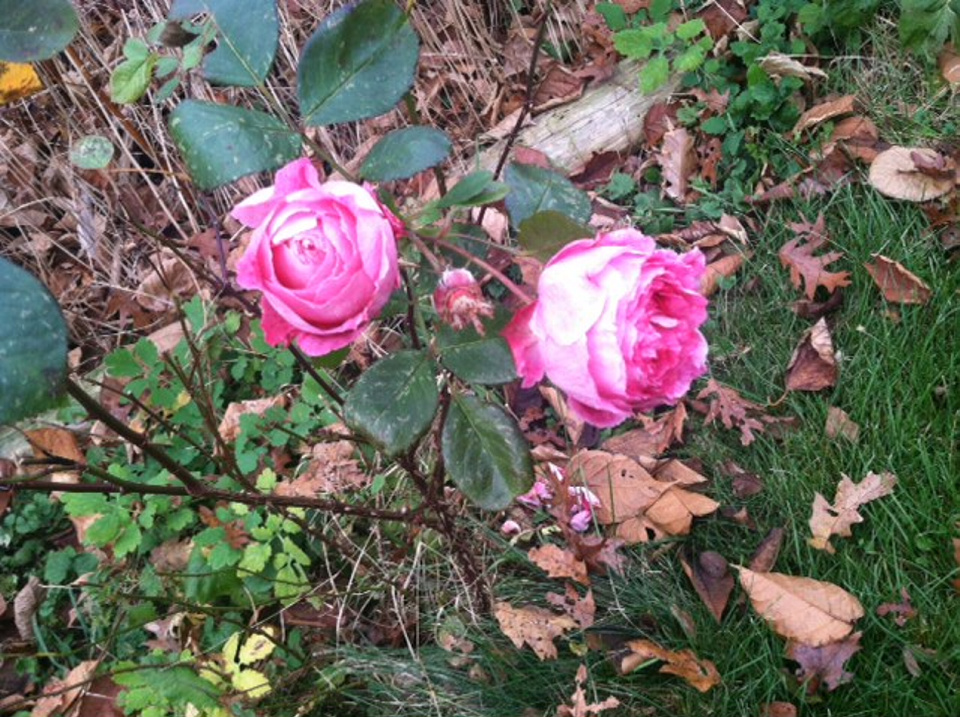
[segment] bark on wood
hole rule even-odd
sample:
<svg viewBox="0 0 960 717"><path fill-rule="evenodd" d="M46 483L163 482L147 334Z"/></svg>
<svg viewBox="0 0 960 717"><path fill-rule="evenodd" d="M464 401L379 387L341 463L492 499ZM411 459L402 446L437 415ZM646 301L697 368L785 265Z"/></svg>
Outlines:
<svg viewBox="0 0 960 717"><path fill-rule="evenodd" d="M611 78L595 86L588 87L580 98L573 102L547 111L533 118L531 124L521 130L515 146L524 146L543 152L560 172L571 174L583 167L595 154L610 151L627 154L638 146L642 140L644 119L652 106L667 99L679 84L679 77L672 78L665 86L650 95L639 90L639 71L643 64L636 62L621 62ZM502 139L480 152L479 163L481 168L493 170L507 139Z"/></svg>

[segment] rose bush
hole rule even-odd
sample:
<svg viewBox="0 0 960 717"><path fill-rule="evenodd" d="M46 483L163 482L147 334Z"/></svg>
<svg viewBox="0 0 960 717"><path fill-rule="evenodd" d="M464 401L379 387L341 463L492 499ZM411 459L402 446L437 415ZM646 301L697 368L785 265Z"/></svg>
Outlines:
<svg viewBox="0 0 960 717"><path fill-rule="evenodd" d="M262 292L262 324L267 342L275 347L295 341L307 355L320 356L351 344L371 320L376 317L399 282L396 240L388 211L384 210L367 188L343 181L321 182L316 169L308 159L299 159L278 170L274 186L259 190L234 208L231 215L254 230L247 248L237 267L237 280L241 287Z"/></svg>
<svg viewBox="0 0 960 717"><path fill-rule="evenodd" d="M504 331L525 388L533 385L545 377L566 393L571 412L599 428L615 426L637 411L648 411L660 405L676 403L689 389L692 382L706 371L707 344L698 327L707 319L707 301L699 291L706 261L698 249L681 255L656 247L654 240L633 229L624 229L569 243L546 264L538 282L538 299L518 313Z"/></svg>

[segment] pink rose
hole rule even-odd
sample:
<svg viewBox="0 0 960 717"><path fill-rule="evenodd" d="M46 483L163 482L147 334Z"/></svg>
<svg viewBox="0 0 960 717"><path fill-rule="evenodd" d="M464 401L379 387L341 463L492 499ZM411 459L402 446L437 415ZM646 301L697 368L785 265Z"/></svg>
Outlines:
<svg viewBox="0 0 960 717"><path fill-rule="evenodd" d="M248 246L236 269L239 286L263 292L262 324L266 340L272 346L286 345L295 340L307 355L320 356L351 344L371 320L375 318L399 283L396 241L390 219L367 188L343 181L320 182L317 171L308 159L299 159L278 170L275 185L258 191L235 207L231 215L254 230Z"/></svg>
<svg viewBox="0 0 960 717"><path fill-rule="evenodd" d="M545 265L538 282L538 300L518 313L502 333L510 345L524 387L532 386L545 376L567 394L570 410L585 421L602 428L617 425L637 411L648 411L660 405L676 403L706 370L707 342L698 329L707 317L707 301L698 290L705 270L705 259L697 249L681 255L656 247L654 240L633 229L623 229L568 244Z"/></svg>

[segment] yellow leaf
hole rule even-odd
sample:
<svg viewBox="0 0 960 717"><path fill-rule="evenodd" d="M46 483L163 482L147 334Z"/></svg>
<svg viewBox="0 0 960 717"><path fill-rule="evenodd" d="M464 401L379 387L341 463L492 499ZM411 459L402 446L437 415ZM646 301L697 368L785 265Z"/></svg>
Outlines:
<svg viewBox="0 0 960 717"><path fill-rule="evenodd" d="M235 673L240 669L237 660L240 644L241 633L237 632L230 636L224 646L222 653L223 662L228 672Z"/></svg>
<svg viewBox="0 0 960 717"><path fill-rule="evenodd" d="M43 84L31 64L25 64L0 62L0 105L7 104L30 96L43 89Z"/></svg>
<svg viewBox="0 0 960 717"><path fill-rule="evenodd" d="M248 665L266 658L274 651L276 644L274 640L275 632L275 628L271 626L266 626L261 633L254 634L249 638L245 642L239 653L238 662L242 665Z"/></svg>
<svg viewBox="0 0 960 717"><path fill-rule="evenodd" d="M259 671L248 669L242 669L233 675L232 682L234 688L243 693L248 699L258 699L269 693L272 689L265 675Z"/></svg>

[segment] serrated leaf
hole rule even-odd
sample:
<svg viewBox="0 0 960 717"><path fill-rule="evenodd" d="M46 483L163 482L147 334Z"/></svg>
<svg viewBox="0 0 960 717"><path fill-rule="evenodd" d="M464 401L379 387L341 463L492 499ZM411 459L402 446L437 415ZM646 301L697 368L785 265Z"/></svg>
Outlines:
<svg viewBox="0 0 960 717"><path fill-rule="evenodd" d="M397 103L412 85L419 52L419 42L406 16L391 0L365 0L357 4L344 7L326 17L308 41L302 53L298 70L298 91L301 115L306 125L319 126L371 117L387 112Z"/></svg>
<svg viewBox="0 0 960 717"><path fill-rule="evenodd" d="M279 39L279 19L276 0L188 0L174 3L170 15L171 19L187 18L200 12L208 12L213 16L217 31L217 49L208 55L203 66L204 79L214 84L237 86L255 86L265 79L273 62Z"/></svg>
<svg viewBox="0 0 960 717"><path fill-rule="evenodd" d="M509 347L504 339L498 336L480 336L474 328L469 326L458 332L445 325L441 325L437 335L441 361L443 365L465 382L493 385L507 383L517 378L516 367Z"/></svg>
<svg viewBox="0 0 960 717"><path fill-rule="evenodd" d="M29 62L51 58L65 48L72 40L79 28L79 18L69 0L0 0L0 61Z"/></svg>
<svg viewBox="0 0 960 717"><path fill-rule="evenodd" d="M67 328L59 307L54 299L42 284L28 272L0 257L0 324L3 328L0 338L0 423L10 423L37 413L53 405L63 392L67 366Z"/></svg>
<svg viewBox="0 0 960 717"><path fill-rule="evenodd" d="M445 133L437 129L425 127L410 127L391 132L378 141L364 161L360 170L360 177L374 181L383 182L410 177L424 170L439 164L451 153L452 145Z"/></svg>
<svg viewBox="0 0 960 717"><path fill-rule="evenodd" d="M262 632L252 634L244 643L237 656L239 664L244 665L248 665L267 658L272 654L276 647L275 637L276 629L272 626L267 626L262 628Z"/></svg>
<svg viewBox="0 0 960 717"><path fill-rule="evenodd" d="M613 35L613 41L615 49L621 54L629 58L636 59L647 59L653 51L654 45L653 40L649 33L643 31L643 29L627 29Z"/></svg>
<svg viewBox="0 0 960 717"><path fill-rule="evenodd" d="M90 135L82 138L70 149L69 156L71 163L82 169L100 169L107 166L113 157L115 149L109 139L100 135Z"/></svg>
<svg viewBox="0 0 960 717"><path fill-rule="evenodd" d="M504 410L495 405L483 403L474 396L454 394L442 432L442 452L449 475L460 490L479 507L490 510L502 510L517 496L527 491L533 483L533 466L527 443L515 422Z"/></svg>
<svg viewBox="0 0 960 717"><path fill-rule="evenodd" d="M119 104L132 104L141 99L148 89L151 81L154 69L159 58L158 54L150 52L143 58L137 57L128 59L118 65L111 74L110 81L110 96L113 101Z"/></svg>
<svg viewBox="0 0 960 717"><path fill-rule="evenodd" d="M200 101L186 100L173 111L169 123L170 132L178 148L183 155L192 178L201 189L208 190L224 185L246 175L275 168L294 160L300 153L300 138L277 118L259 111Z"/></svg>
<svg viewBox="0 0 960 717"><path fill-rule="evenodd" d="M243 556L238 565L239 569L253 573L259 573L263 571L272 555L272 549L269 543L250 542L244 549Z"/></svg>
<svg viewBox="0 0 960 717"><path fill-rule="evenodd" d="M539 260L546 262L563 247L576 240L591 237L593 232L580 224L570 219L567 215L555 210L548 210L539 212L520 223L517 242L527 252Z"/></svg>
<svg viewBox="0 0 960 717"><path fill-rule="evenodd" d="M645 65L641 71L641 79L640 84L641 90L645 93L651 93L663 86L669 78L669 62L666 56L660 55L653 58Z"/></svg>
<svg viewBox="0 0 960 717"><path fill-rule="evenodd" d="M380 445L388 454L395 455L411 447L429 428L438 407L439 398L434 367L426 351L399 351L378 362L363 374L348 394L343 408L345 424L366 435Z"/></svg>
<svg viewBox="0 0 960 717"><path fill-rule="evenodd" d="M504 178L511 189L505 200L512 224L517 228L526 219L541 211L555 210L566 215L575 221L585 223L589 221L591 214L591 204L586 194L577 188L563 176L553 171L530 165L511 163L507 168Z"/></svg>

